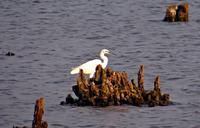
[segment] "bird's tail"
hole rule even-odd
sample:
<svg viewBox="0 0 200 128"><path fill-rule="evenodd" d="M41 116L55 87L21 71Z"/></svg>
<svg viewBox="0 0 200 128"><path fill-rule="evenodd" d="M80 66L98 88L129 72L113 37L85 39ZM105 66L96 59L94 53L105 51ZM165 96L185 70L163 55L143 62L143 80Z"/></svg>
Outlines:
<svg viewBox="0 0 200 128"><path fill-rule="evenodd" d="M71 74L75 74L79 73L79 69L80 70L77 66L77 68L73 68L70 73Z"/></svg>

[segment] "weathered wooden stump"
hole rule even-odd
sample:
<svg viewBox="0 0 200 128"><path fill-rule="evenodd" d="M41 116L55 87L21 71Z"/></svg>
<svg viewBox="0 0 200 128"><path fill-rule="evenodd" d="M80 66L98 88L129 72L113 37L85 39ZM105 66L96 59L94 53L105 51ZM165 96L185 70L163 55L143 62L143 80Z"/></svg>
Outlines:
<svg viewBox="0 0 200 128"><path fill-rule="evenodd" d="M169 104L170 104L169 94L164 94L162 95L160 88L160 76L156 76L154 83L154 90L147 94L148 98L148 104L151 108L152 107L159 105L161 106L165 106Z"/></svg>
<svg viewBox="0 0 200 128"><path fill-rule="evenodd" d="M138 73L138 86L141 91L144 91L144 65L140 65L140 67Z"/></svg>
<svg viewBox="0 0 200 128"><path fill-rule="evenodd" d="M169 5L166 10L165 19L164 17L163 21L171 22L175 22L179 21L183 22L187 22L189 20L188 16L189 18L189 4L187 3L183 3L179 5L173 4Z"/></svg>
<svg viewBox="0 0 200 128"><path fill-rule="evenodd" d="M189 4L188 3L184 3L179 5L178 4L177 15L177 21L181 21L185 22L189 20L188 16L189 18Z"/></svg>
<svg viewBox="0 0 200 128"><path fill-rule="evenodd" d="M38 98L40 99L36 100L35 108L33 118L34 116L32 124L32 128L48 128L48 123L47 122L42 120L43 115L44 115L45 110L44 106L45 108L45 102L44 98Z"/></svg>
<svg viewBox="0 0 200 128"><path fill-rule="evenodd" d="M177 13L178 6L174 4L172 4L168 6L166 10L166 14L164 20L162 21L175 22L176 20L177 15L176 17Z"/></svg>
<svg viewBox="0 0 200 128"><path fill-rule="evenodd" d="M44 98L40 98L36 100L35 108L33 118L32 124L32 128L48 128L48 124L47 122L42 120L43 115L44 115L45 110L44 106L45 108L45 102ZM13 128L30 128L26 126L21 127L19 126L18 126L13 126Z"/></svg>
<svg viewBox="0 0 200 128"><path fill-rule="evenodd" d="M85 79L82 68L80 71L79 76L77 79L77 85L73 86L72 88L78 99L73 99L70 94L67 96L66 101L61 101L61 105L69 104L83 106L87 105L96 106L103 106L101 107L112 105L131 104L129 105L141 106L146 103L150 106L162 105L168 105L169 103L169 94L167 94L161 95L160 86L160 78L161 77L157 76L154 82L154 90L149 92L145 90L144 85L144 65L140 65L138 73L138 87L135 83L134 80L129 81L127 72L121 72L113 71L111 68L103 69L101 65L96 66L95 78Z"/></svg>

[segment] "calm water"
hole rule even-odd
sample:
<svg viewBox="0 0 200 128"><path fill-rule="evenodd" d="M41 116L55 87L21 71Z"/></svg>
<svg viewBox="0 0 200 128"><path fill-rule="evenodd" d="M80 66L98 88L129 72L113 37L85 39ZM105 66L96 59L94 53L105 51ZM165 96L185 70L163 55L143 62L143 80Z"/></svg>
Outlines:
<svg viewBox="0 0 200 128"><path fill-rule="evenodd" d="M169 3L178 1L168 0L164 1L156 0L151 1L143 0L38 0L6 0L0 2L0 119L0 127L4 128L8 128L14 125L27 125L31 126L35 100L42 96L46 99L46 107L45 120L47 120L50 128L134 128L200 128L200 25L199 0L195 0L189 1L190 7L190 21L187 23L166 23L161 21L165 14L166 7ZM152 89L155 75L159 74L161 77L161 86L162 92L169 93L174 104L170 106L149 108L150 107L120 106L113 106L104 108L86 107L59 106L59 102L64 100L67 94L72 93L71 86L75 84L76 75L69 75L71 68L90 59L98 58L98 53L103 48L107 48L114 54L109 56L109 66L116 70L128 72L130 78L137 79L136 75L140 64L145 64L145 89ZM17 55L10 57L3 56L8 51L12 51Z"/></svg>

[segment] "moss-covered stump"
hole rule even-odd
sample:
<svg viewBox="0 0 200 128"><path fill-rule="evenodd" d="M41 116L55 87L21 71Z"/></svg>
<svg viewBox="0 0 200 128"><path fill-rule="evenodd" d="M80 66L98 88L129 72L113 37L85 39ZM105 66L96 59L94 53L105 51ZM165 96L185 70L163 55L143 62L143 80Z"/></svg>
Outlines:
<svg viewBox="0 0 200 128"><path fill-rule="evenodd" d="M45 102L44 98L40 98L36 100L35 108L33 118L32 124L32 128L48 128L48 124L47 122L42 120L43 116L43 115L45 111L44 106L45 108ZM31 127L23 126L24 127L17 126L13 126L13 128L29 128Z"/></svg>
<svg viewBox="0 0 200 128"><path fill-rule="evenodd" d="M73 91L78 98L79 99L75 99L69 94L66 98L66 100L61 102L61 105L69 104L81 106L101 106L118 105L127 104L137 106L141 106L145 104L147 104L150 106L154 106L161 105L161 106L170 104L169 103L169 94L161 94L160 85L160 78L161 77L157 76L154 83L154 89L153 91L149 91L145 90L144 85L144 65L140 65L140 67L138 73L138 87L135 83L134 80L129 81L128 78L128 74L125 72L120 72L114 71L110 68L104 69L99 64L96 68L95 76L94 78L86 79L81 68L79 75L77 79L77 85L76 85L72 87Z"/></svg>
<svg viewBox="0 0 200 128"><path fill-rule="evenodd" d="M164 19L163 20L163 21L172 22L176 22L180 21L182 22L186 22L190 19L188 18L189 16L189 4L187 3L183 3L179 5L173 4L169 5L166 10L166 14Z"/></svg>
<svg viewBox="0 0 200 128"><path fill-rule="evenodd" d="M169 104L170 103L169 98L169 94L163 94L163 95L161 94L160 85L160 78L158 75L155 79L154 84L154 90L147 94L148 99L147 97L148 104L150 107L159 106L157 105L164 106L165 106Z"/></svg>

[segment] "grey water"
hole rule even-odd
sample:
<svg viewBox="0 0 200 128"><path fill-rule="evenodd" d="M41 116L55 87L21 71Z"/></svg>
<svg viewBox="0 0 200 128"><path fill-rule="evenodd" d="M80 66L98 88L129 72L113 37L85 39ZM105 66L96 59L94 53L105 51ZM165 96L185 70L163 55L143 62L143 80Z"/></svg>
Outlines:
<svg viewBox="0 0 200 128"><path fill-rule="evenodd" d="M33 116L35 100L40 97L44 97L46 101L46 108L44 120L48 120L49 128L153 128L200 128L200 25L199 0L188 1L190 6L189 13L189 22L183 22L173 23L161 22L165 15L166 7L171 3L181 3L177 0L166 0L164 1L156 0L64 0L2 0L0 3L0 128L8 128L14 125L22 125L31 126ZM137 79L137 72L140 64L144 64L145 68L145 89L152 89L155 76L160 74L161 82L161 89L163 93L169 93L173 105L162 107L156 107L150 108L145 106L141 107L130 106L126 105L122 106L111 106L103 108L93 107L86 107L64 106L59 105L69 93L73 94L71 87L76 84L76 75L70 75L71 68L87 61L98 57L99 51L103 48L109 49L113 53L109 57L109 61L108 66L118 71L126 71L129 75L129 79ZM4 56L9 51L14 52L16 56Z"/></svg>

